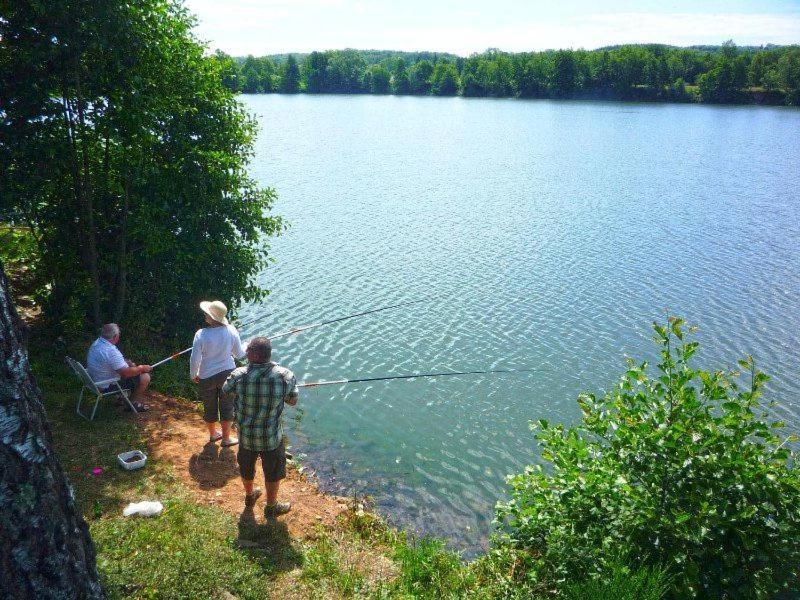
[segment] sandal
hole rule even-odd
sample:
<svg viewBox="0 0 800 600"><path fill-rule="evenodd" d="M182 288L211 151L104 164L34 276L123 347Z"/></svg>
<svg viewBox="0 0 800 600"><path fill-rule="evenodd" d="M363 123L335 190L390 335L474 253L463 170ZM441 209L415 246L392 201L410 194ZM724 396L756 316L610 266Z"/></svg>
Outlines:
<svg viewBox="0 0 800 600"><path fill-rule="evenodd" d="M236 438L231 438L227 440L222 440L221 445L223 447L230 447L239 444L239 440Z"/></svg>
<svg viewBox="0 0 800 600"><path fill-rule="evenodd" d="M150 410L150 406L146 404L139 402L133 402L132 404L135 409L137 413L145 412ZM130 405L129 406L126 402L125 407L125 411L132 412Z"/></svg>
<svg viewBox="0 0 800 600"><path fill-rule="evenodd" d="M291 510L291 502L279 502L274 505L266 505L264 508L264 514L266 518L274 517L286 514Z"/></svg>
<svg viewBox="0 0 800 600"><path fill-rule="evenodd" d="M222 433L218 431L215 434L209 437L209 442L211 443L216 442L222 439Z"/></svg>
<svg viewBox="0 0 800 600"><path fill-rule="evenodd" d="M254 488L251 494L245 494L245 507L251 508L255 505L257 500L262 494L262 490L259 488Z"/></svg>

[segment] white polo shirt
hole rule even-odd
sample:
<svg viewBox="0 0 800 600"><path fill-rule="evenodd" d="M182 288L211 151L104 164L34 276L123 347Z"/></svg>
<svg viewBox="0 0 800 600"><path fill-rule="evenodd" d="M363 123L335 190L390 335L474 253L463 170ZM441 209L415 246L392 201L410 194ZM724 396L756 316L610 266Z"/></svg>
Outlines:
<svg viewBox="0 0 800 600"><path fill-rule="evenodd" d="M238 332L236 328L229 324L224 326L208 327L198 330L194 338L190 361L190 377L209 378L226 370L231 370L235 368L234 357L238 359L246 355Z"/></svg>
<svg viewBox="0 0 800 600"><path fill-rule="evenodd" d="M126 368L128 365L119 349L109 341L101 337L93 342L88 351L87 356L87 371L92 380L96 382L109 380L116 381L121 379L116 370Z"/></svg>

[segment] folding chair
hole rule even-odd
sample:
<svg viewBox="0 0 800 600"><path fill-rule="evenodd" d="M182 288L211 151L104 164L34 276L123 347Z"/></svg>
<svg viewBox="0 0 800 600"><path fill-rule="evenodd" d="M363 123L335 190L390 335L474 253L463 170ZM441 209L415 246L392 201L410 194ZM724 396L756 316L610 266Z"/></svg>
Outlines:
<svg viewBox="0 0 800 600"><path fill-rule="evenodd" d="M109 396L120 395L134 413L139 413L129 399L129 392L121 387L118 380L93 381L82 364L66 356L66 361L72 369L81 382L82 386L76 409L77 414L90 421L94 419L100 399L105 396ZM87 388L91 394L95 396L95 402L90 416L85 415L81 410L81 406ZM110 391L104 392L100 390L110 387Z"/></svg>

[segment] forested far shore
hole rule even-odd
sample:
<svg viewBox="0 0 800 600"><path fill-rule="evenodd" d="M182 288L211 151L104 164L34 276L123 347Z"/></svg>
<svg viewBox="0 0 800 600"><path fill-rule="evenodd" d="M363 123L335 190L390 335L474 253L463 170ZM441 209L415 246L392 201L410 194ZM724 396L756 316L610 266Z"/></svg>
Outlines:
<svg viewBox="0 0 800 600"><path fill-rule="evenodd" d="M614 46L595 50L553 50L523 53L508 53L493 49L466 58L444 53L341 49L305 54L281 54L259 57L232 57L218 50L214 56L221 64L224 85L236 93L323 93L376 94L579 99L602 99L718 103L744 103L800 105L800 46L738 47L730 41L718 46L678 47L656 44Z"/></svg>

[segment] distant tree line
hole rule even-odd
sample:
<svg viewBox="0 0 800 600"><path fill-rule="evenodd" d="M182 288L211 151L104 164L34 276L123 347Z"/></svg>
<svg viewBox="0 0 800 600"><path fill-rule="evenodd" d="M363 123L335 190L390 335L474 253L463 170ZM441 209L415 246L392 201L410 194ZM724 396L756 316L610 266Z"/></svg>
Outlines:
<svg viewBox="0 0 800 600"><path fill-rule="evenodd" d="M214 55L221 64L225 85L236 93L351 93L436 95L440 96L604 99L726 103L800 104L800 46L737 47L732 41L722 45L684 48L662 45L625 45L594 50L563 50L513 54L492 49L466 58L449 54L378 51L337 50L297 55L287 54L259 57L233 58L219 51Z"/></svg>

